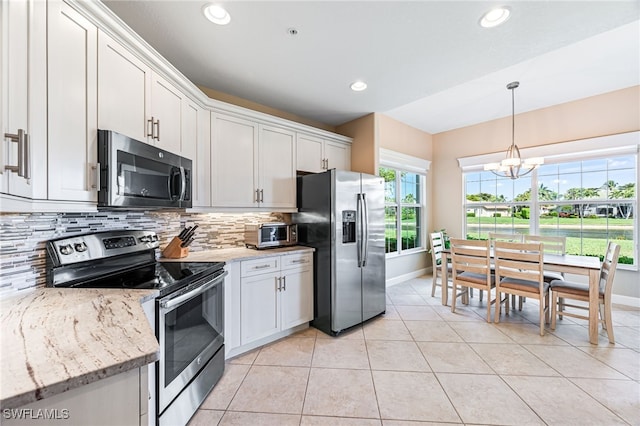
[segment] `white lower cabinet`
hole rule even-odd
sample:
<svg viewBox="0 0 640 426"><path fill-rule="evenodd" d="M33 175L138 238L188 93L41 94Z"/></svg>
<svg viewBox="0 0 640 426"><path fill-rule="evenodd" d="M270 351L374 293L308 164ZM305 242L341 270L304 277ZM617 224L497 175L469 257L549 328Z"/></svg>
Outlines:
<svg viewBox="0 0 640 426"><path fill-rule="evenodd" d="M227 264L230 274L226 283L225 332L225 343L228 357L236 355L282 337L289 330L313 320L313 256L311 252L298 252L298 253L275 255Z"/></svg>
<svg viewBox="0 0 640 426"><path fill-rule="evenodd" d="M4 416L2 422L4 426L20 425L20 426L49 424L106 426L113 425L134 425L147 426L145 416L141 414L140 397L147 394L147 388L141 388L140 383L146 383L147 367L141 367L124 372L26 405L9 411L3 412Z"/></svg>

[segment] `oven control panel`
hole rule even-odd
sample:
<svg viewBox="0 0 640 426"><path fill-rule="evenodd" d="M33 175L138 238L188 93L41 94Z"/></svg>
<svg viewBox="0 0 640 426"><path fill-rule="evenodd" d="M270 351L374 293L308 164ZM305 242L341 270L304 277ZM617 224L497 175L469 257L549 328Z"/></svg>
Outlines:
<svg viewBox="0 0 640 426"><path fill-rule="evenodd" d="M109 257L119 255L130 254L151 249L155 249L159 247L159 239L156 233L152 231L134 230L122 230L118 231L109 231L65 238L49 241L47 244L47 248L58 265L64 265Z"/></svg>

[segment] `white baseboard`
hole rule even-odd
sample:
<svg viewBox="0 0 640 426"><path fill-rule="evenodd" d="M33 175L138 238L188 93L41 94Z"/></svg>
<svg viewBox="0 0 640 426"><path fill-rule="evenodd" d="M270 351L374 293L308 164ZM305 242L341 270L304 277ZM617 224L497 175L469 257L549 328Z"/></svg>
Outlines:
<svg viewBox="0 0 640 426"><path fill-rule="evenodd" d="M637 308L640 308L640 298L633 297L620 295L612 294L612 300L611 300L613 304L617 304L629 306Z"/></svg>
<svg viewBox="0 0 640 426"><path fill-rule="evenodd" d="M431 267L417 270L407 274L405 274L386 280L386 287L389 287L411 279L419 277L427 274L431 272Z"/></svg>

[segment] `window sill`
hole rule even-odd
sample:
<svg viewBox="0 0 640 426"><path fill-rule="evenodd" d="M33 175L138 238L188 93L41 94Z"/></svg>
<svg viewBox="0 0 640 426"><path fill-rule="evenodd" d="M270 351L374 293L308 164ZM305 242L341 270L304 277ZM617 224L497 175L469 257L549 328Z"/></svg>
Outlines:
<svg viewBox="0 0 640 426"><path fill-rule="evenodd" d="M426 253L428 249L424 248L415 248L417 249L403 250L402 252L398 253L399 252L387 253L385 254L385 258L388 259L398 258L406 256L413 255L421 253Z"/></svg>

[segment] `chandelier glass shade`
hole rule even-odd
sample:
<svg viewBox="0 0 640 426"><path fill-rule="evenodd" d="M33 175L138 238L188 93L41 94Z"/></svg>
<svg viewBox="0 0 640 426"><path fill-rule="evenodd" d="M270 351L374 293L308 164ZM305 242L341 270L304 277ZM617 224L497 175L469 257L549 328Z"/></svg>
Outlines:
<svg viewBox="0 0 640 426"><path fill-rule="evenodd" d="M519 86L519 82L515 81L506 85L507 89L511 90L512 98L512 133L511 144L506 153L506 157L499 163L489 163L484 165L484 171L490 171L499 177L506 177L514 179L527 175L540 165L545 163L543 157L536 157L527 159L523 159L519 149L515 143L515 113L514 90Z"/></svg>

